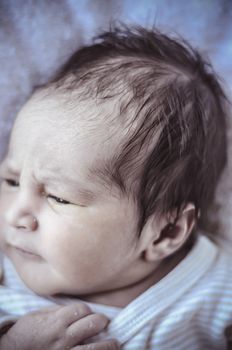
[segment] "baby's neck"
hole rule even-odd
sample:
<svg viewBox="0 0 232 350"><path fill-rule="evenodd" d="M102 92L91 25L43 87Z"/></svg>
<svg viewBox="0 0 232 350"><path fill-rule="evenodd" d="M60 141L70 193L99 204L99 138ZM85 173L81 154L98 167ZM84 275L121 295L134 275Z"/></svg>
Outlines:
<svg viewBox="0 0 232 350"><path fill-rule="evenodd" d="M92 295L86 295L81 297L82 300L85 301L105 305L117 307L124 307L137 297L162 279L180 263L188 253L191 248L189 245L179 251L174 257L168 259L161 263L159 267L149 275L142 280L132 285L127 286L123 288L117 289L110 291L103 292Z"/></svg>

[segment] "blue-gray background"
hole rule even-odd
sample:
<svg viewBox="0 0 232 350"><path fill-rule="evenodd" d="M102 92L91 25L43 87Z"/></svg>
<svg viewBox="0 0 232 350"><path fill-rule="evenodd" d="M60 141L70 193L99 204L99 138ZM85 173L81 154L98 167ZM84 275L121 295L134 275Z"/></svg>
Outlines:
<svg viewBox="0 0 232 350"><path fill-rule="evenodd" d="M232 0L77 0L0 0L0 156L4 154L5 147L14 116L20 107L30 94L34 86L45 82L54 71L79 45L89 42L93 36L103 29L107 28L110 22L118 20L128 23L149 26L154 24L168 33L176 32L180 34L209 57L218 73L222 77L224 86L231 97L232 87ZM232 157L230 157L228 166L220 185L217 197L218 209L212 214L214 218L221 221L221 227L224 236L232 240L232 210L231 206L232 202ZM230 142L230 154L232 149L232 117L228 130L228 135Z"/></svg>

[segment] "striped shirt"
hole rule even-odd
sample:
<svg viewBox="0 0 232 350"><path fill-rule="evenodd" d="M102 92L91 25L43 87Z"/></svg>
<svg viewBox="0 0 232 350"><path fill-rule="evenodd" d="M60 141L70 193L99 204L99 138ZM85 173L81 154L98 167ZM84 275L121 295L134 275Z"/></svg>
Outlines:
<svg viewBox="0 0 232 350"><path fill-rule="evenodd" d="M100 338L117 338L124 350L194 350L209 349L221 350L226 349L226 340L224 336L225 328L232 323L232 266L230 256L223 252L204 236L200 236L189 254L165 277L134 300L123 309L88 303L94 312L100 312L106 314L111 320L106 332L101 334ZM0 288L0 308L2 312L2 320L7 317L19 317L30 311L56 304L66 305L80 300L76 298L51 297L46 299L35 294L27 288L19 278L9 260L4 258L4 284Z"/></svg>

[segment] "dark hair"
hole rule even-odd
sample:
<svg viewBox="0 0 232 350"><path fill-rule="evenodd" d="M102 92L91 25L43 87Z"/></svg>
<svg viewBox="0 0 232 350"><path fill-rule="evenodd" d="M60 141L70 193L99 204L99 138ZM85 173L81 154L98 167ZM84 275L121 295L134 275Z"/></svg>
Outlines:
<svg viewBox="0 0 232 350"><path fill-rule="evenodd" d="M148 30L140 27L130 28L124 26L115 28L98 36L92 45L80 48L61 69L50 84L57 88L72 89L82 87L81 94L88 96L94 96L103 101L107 98L118 99L120 110L118 118L127 118L134 127L132 132L113 159L106 172L123 193L133 196L139 210L138 230L140 231L152 213L167 214L176 209L177 213L176 220L184 205L190 202L195 204L197 217L200 211L204 220L210 205L213 201L217 182L226 163L226 132L227 98L210 63L205 59L183 39L174 39L155 29Z"/></svg>

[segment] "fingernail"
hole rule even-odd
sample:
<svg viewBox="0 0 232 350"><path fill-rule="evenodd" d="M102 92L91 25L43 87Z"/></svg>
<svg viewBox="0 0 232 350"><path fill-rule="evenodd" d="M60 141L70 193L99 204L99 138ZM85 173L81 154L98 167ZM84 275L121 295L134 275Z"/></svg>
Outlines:
<svg viewBox="0 0 232 350"><path fill-rule="evenodd" d="M109 320L105 315L101 314L99 314L100 318L100 320L102 327L106 326L109 322Z"/></svg>
<svg viewBox="0 0 232 350"><path fill-rule="evenodd" d="M116 350L121 349L120 343L115 339L112 340L112 341L114 345Z"/></svg>

